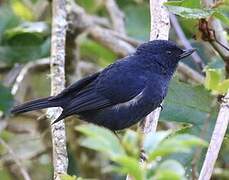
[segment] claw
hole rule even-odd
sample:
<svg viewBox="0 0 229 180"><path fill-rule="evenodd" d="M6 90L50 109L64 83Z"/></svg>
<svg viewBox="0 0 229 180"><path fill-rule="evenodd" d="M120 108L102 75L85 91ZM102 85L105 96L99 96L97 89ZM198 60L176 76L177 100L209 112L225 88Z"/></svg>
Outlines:
<svg viewBox="0 0 229 180"><path fill-rule="evenodd" d="M119 140L120 142L121 140L121 139L116 131L113 131L113 132Z"/></svg>
<svg viewBox="0 0 229 180"><path fill-rule="evenodd" d="M160 104L161 105L157 106L161 108L161 111L164 109L162 105Z"/></svg>
<svg viewBox="0 0 229 180"><path fill-rule="evenodd" d="M140 157L141 161L144 161L142 162L147 161L147 156L144 150L145 149L141 149L140 153Z"/></svg>

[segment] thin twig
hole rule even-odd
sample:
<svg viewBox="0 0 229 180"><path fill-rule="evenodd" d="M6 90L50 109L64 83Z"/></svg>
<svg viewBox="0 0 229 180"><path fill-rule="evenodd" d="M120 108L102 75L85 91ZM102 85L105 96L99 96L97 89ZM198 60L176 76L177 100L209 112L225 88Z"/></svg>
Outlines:
<svg viewBox="0 0 229 180"><path fill-rule="evenodd" d="M115 1L116 0L105 0L105 5L107 10L109 14L110 15L114 30L117 32L118 32L124 35L126 34L125 29L124 19L124 15L122 11L119 8Z"/></svg>
<svg viewBox="0 0 229 180"><path fill-rule="evenodd" d="M211 177L212 176L215 163L218 157L219 152L225 135L229 122L229 94L228 92L224 99L223 97L223 102L221 105L220 110L218 115L213 133L211 139L206 156L200 173L199 180L209 180Z"/></svg>
<svg viewBox="0 0 229 180"><path fill-rule="evenodd" d="M190 49L193 48L191 44L187 38L186 37L182 29L181 28L179 23L175 15L171 14L170 15L170 19L174 29L175 29L177 35L186 49ZM197 52L195 52L191 54L191 56L194 62L197 66L197 68L201 71L202 71L205 65L203 61L200 56L199 56Z"/></svg>
<svg viewBox="0 0 229 180"><path fill-rule="evenodd" d="M135 50L135 48L127 42L115 37L116 36L112 36L109 30L104 29L98 26L96 26L94 27L89 29L89 33L91 38L92 38L98 42L99 42L103 45L107 47L111 50L115 52L117 54L121 56L126 56L134 52Z"/></svg>
<svg viewBox="0 0 229 180"><path fill-rule="evenodd" d="M11 90L11 92L14 96L15 95L20 87L21 83L22 82L29 71L34 68L38 68L46 66L49 64L49 60L48 58L45 58L41 59L27 63L21 70L17 77L15 82Z"/></svg>
<svg viewBox="0 0 229 180"><path fill-rule="evenodd" d="M213 173L215 163L218 157L219 152L226 132L229 122L229 91L226 96L223 98L219 113L216 122L215 126L210 142L206 156L200 173L199 180L209 180L211 177ZM223 29L221 24L220 21L216 20L217 19L212 19L210 22L211 27L215 32L216 37L218 41L219 41L228 47L228 43L222 32L223 32ZM220 47L220 45L213 42L214 47L224 59L226 67L226 72L228 77L229 73L229 61L228 56L229 58L229 52L225 50L226 49ZM203 0L203 4L204 3L206 7L210 7L214 2L213 0Z"/></svg>
<svg viewBox="0 0 229 180"><path fill-rule="evenodd" d="M2 145L3 146L4 146L12 157L12 158L17 166L21 173L21 174L25 180L31 180L31 178L29 174L26 169L17 156L10 146L2 139L0 137L0 142Z"/></svg>
<svg viewBox="0 0 229 180"><path fill-rule="evenodd" d="M177 72L185 76L189 79L190 79L194 82L199 84L203 84L204 82L204 76L199 73L196 71L192 69L188 66L185 64L181 62L179 62L179 64L177 68Z"/></svg>
<svg viewBox="0 0 229 180"><path fill-rule="evenodd" d="M67 24L66 17L67 19L66 0L52 0L52 29L51 60L50 64L51 78L51 96L59 94L65 87L65 72L64 68L65 62L65 48L66 34ZM51 127L52 136L53 152L54 179L59 180L61 174L67 173L68 161L66 143L65 125L63 119L57 123L53 124ZM61 108L49 108L47 111L47 117L50 119L51 123L54 122L57 117L61 114L62 110Z"/></svg>

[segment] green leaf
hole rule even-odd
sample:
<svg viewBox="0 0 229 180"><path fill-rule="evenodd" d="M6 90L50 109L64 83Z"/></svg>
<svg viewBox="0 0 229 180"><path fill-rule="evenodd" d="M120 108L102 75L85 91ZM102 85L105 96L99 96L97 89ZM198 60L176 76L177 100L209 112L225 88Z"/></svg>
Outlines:
<svg viewBox="0 0 229 180"><path fill-rule="evenodd" d="M139 155L139 148L135 148L140 144L139 140L140 142L140 135L134 131L129 129L127 129L122 139L122 144L125 149L129 155L130 154L136 157L140 156Z"/></svg>
<svg viewBox="0 0 229 180"><path fill-rule="evenodd" d="M221 69L206 69L206 76L204 84L207 89L212 90L216 90L223 76L223 73Z"/></svg>
<svg viewBox="0 0 229 180"><path fill-rule="evenodd" d="M32 60L36 60L40 58L49 56L50 50L50 40L48 37L42 44L27 46L20 45L12 46L8 45L0 46L0 48L1 60L8 64L17 63L25 63ZM22 40L21 44L23 42Z"/></svg>
<svg viewBox="0 0 229 180"><path fill-rule="evenodd" d="M5 34L5 38L9 41L11 39L15 38L17 36L23 35L27 34L27 35L29 34L41 39L42 38L46 37L49 34L50 30L47 24L48 23L42 22L32 22L34 23L29 22L25 22L16 27L6 30L4 36ZM32 41L33 41L33 39L29 39ZM33 43L34 45L34 42L30 42Z"/></svg>
<svg viewBox="0 0 229 180"><path fill-rule="evenodd" d="M33 20L34 18L32 11L24 4L19 0L12 0L12 3L11 1L12 8L15 14L25 20Z"/></svg>
<svg viewBox="0 0 229 180"><path fill-rule="evenodd" d="M209 9L191 8L192 7L198 7L196 3L195 6L191 6L191 5L190 1L189 4L184 4L183 2L185 1L171 1L173 2L169 2L165 3L165 4L169 11L175 14L185 18L192 19L196 19L207 18L211 16L215 13L215 10Z"/></svg>
<svg viewBox="0 0 229 180"><path fill-rule="evenodd" d="M62 176L61 174L61 180L82 180L82 178L78 178L74 175L72 176L67 174L63 174Z"/></svg>
<svg viewBox="0 0 229 180"><path fill-rule="evenodd" d="M172 160L167 160L163 162L162 162L157 169L156 172L155 177L154 175L153 180L185 180L185 172L184 168L178 161Z"/></svg>
<svg viewBox="0 0 229 180"><path fill-rule="evenodd" d="M120 156L122 157L115 158L114 161L118 163L121 167L122 173L127 173L131 175L136 180L142 180L144 176L144 171L141 167L139 162L137 158L136 159L128 156Z"/></svg>
<svg viewBox="0 0 229 180"><path fill-rule="evenodd" d="M9 110L13 103L13 97L10 92L10 89L9 89L5 87L0 83L0 112L3 111L1 112L5 112Z"/></svg>
<svg viewBox="0 0 229 180"><path fill-rule="evenodd" d="M208 69L206 70L205 87L208 89L213 91L213 93L218 94L223 94L227 93L227 92L229 88L229 79L225 80L222 81L223 77L223 70L221 69Z"/></svg>
<svg viewBox="0 0 229 180"><path fill-rule="evenodd" d="M154 151L156 149L157 149L161 142L166 138L173 132L171 131L160 131L155 133L153 132L149 133L145 135L143 143L144 150L148 153L150 153Z"/></svg>
<svg viewBox="0 0 229 180"><path fill-rule="evenodd" d="M222 13L218 11L214 12L213 16L218 19L223 23L228 26L229 26L229 18Z"/></svg>
<svg viewBox="0 0 229 180"><path fill-rule="evenodd" d="M89 125L81 125L76 127L76 130L86 135L86 138L81 141L80 144L85 147L104 153L105 153L112 159L125 155L125 152L119 141L119 140L115 135L114 133L109 130L105 128L93 125L91 124L87 124Z"/></svg>
<svg viewBox="0 0 229 180"><path fill-rule="evenodd" d="M164 3L164 5L173 6L178 6L190 8L201 8L200 0L183 0L181 1L169 1Z"/></svg>
<svg viewBox="0 0 229 180"><path fill-rule="evenodd" d="M209 93L203 86L195 86L180 82L177 80L175 79L171 82L168 94L165 101L166 101L165 104L174 104L181 105L184 107L188 107L192 108L197 109L200 111L206 112L210 112L211 108L210 110L209 103L210 105L213 99L213 98ZM180 110L176 111L174 111L179 113Z"/></svg>
<svg viewBox="0 0 229 180"><path fill-rule="evenodd" d="M229 79L227 79L223 81L218 84L217 90L219 94L224 94L228 92L229 88Z"/></svg>
<svg viewBox="0 0 229 180"><path fill-rule="evenodd" d="M1 42L3 38L3 34L6 29L12 28L18 25L19 21L19 18L13 14L13 13L10 7L6 5L2 5L4 6L0 6L0 20L1 18L0 25L0 42Z"/></svg>
<svg viewBox="0 0 229 180"><path fill-rule="evenodd" d="M160 120L167 121L172 121L185 123L189 123L194 127L195 127L199 126L197 131L201 131L199 127L203 125L205 122L207 118L208 113L210 113L215 109L208 105L212 104L213 100L213 96L202 86L195 86L183 83L175 79L173 79L170 85L167 97L165 99L163 106L164 107L162 113L161 111ZM211 121L212 124L214 124L214 121Z"/></svg>
<svg viewBox="0 0 229 180"><path fill-rule="evenodd" d="M153 151L149 154L149 160L155 160L156 157L164 157L169 155L173 153L187 153L191 152L191 148L198 145L199 146L206 146L207 144L206 142L199 138L192 135L186 134L179 134L181 135L176 135L167 139L166 139Z"/></svg>

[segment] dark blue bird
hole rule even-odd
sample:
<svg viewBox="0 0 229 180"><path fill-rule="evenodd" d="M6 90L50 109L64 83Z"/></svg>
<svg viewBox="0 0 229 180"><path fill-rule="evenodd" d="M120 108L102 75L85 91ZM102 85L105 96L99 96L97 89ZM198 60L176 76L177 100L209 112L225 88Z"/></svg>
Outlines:
<svg viewBox="0 0 229 180"><path fill-rule="evenodd" d="M167 93L169 82L173 75L179 61L180 60L190 55L195 49L183 50L177 46L174 42L163 40L154 40L140 45L137 49L135 53L117 61L101 71L82 79L68 87L58 95L31 101L13 108L11 112L14 113L21 113L29 111L51 107L62 107L64 112L54 121L56 122L71 115L77 115L83 120L99 125L103 126L112 130L118 130L126 128L138 122L159 106Z"/></svg>

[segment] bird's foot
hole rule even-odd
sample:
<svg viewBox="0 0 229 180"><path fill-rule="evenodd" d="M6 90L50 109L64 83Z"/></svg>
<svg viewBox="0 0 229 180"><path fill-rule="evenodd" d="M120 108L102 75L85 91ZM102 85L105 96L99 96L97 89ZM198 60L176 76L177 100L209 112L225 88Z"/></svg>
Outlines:
<svg viewBox="0 0 229 180"><path fill-rule="evenodd" d="M140 154L140 160L143 162L147 160L147 156L144 150L145 149L141 149Z"/></svg>
<svg viewBox="0 0 229 180"><path fill-rule="evenodd" d="M222 95L219 95L218 98L218 102L221 103L228 103L229 99L229 98Z"/></svg>
<svg viewBox="0 0 229 180"><path fill-rule="evenodd" d="M161 104L157 107L162 109L160 110L162 111L164 109L162 105Z"/></svg>
<svg viewBox="0 0 229 180"><path fill-rule="evenodd" d="M120 142L121 140L121 139L116 131L113 130L113 132L119 140Z"/></svg>

